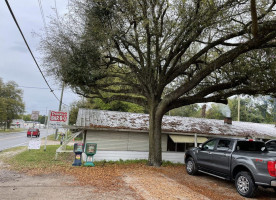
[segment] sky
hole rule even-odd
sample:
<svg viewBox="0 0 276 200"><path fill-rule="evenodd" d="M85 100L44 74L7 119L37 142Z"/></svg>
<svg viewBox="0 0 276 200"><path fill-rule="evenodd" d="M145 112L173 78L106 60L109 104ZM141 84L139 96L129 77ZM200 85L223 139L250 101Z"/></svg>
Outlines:
<svg viewBox="0 0 276 200"><path fill-rule="evenodd" d="M0 1L0 78L2 78L4 83L11 81L15 81L23 91L23 100L25 104L25 114L31 114L32 111L40 111L40 115L46 115L47 111L52 110L58 110L59 106L59 102L51 92L38 69L26 46L22 37L12 17L4 0ZM46 75L42 65L42 58L43 56L38 49L40 40L36 35L45 32L42 16L39 5L39 0L9 0L10 7L11 7L21 29L31 49L51 88L54 89L54 92L59 99L61 95L61 83ZM61 16L67 13L68 1L62 0L40 0L45 18L46 26L48 25L50 16L56 16L55 8L56 8L59 16ZM64 109L72 103L80 99L80 97L68 88L65 88L63 97Z"/></svg>

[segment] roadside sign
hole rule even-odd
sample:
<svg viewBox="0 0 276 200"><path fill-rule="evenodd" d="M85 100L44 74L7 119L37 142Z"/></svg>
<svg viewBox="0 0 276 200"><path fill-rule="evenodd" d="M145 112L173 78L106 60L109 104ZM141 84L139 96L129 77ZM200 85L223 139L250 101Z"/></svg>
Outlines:
<svg viewBox="0 0 276 200"><path fill-rule="evenodd" d="M38 120L39 116L39 111L32 111L31 118L33 120Z"/></svg>
<svg viewBox="0 0 276 200"><path fill-rule="evenodd" d="M49 127L56 129L61 128L62 128L63 125L68 125L69 118L69 114L68 112L60 111L49 111L49 116L48 121L49 119L48 123Z"/></svg>

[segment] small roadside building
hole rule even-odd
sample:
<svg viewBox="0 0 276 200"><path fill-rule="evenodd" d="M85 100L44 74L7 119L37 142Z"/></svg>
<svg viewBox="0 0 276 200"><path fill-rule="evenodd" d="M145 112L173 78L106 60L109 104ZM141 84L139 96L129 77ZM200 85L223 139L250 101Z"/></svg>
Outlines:
<svg viewBox="0 0 276 200"><path fill-rule="evenodd" d="M26 122L22 119L13 119L11 124L11 128L24 128L24 123Z"/></svg>
<svg viewBox="0 0 276 200"><path fill-rule="evenodd" d="M147 159L148 155L149 141L148 136L149 118L148 114L133 113L109 111L84 109L79 109L76 126L84 130L84 143L97 143L97 154L94 156L95 160L108 160ZM173 116L164 116L162 123L162 159L176 163L184 163L184 153L188 148L196 146L206 141L207 139L215 137L236 137L260 139L266 140L276 138L276 127L272 124L263 124L232 121L230 117L224 120L220 120L197 118L193 118Z"/></svg>

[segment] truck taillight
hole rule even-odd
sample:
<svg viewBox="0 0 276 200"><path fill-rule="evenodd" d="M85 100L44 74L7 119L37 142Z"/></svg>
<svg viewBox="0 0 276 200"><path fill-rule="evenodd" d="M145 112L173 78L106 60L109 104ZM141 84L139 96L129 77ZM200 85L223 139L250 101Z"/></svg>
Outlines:
<svg viewBox="0 0 276 200"><path fill-rule="evenodd" d="M268 161L267 164L268 171L271 176L276 177L276 161Z"/></svg>

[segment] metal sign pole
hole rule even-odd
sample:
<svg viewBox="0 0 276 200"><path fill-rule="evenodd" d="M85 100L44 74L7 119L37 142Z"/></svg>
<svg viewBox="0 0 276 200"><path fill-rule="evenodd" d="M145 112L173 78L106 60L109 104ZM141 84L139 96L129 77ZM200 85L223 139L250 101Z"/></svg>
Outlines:
<svg viewBox="0 0 276 200"><path fill-rule="evenodd" d="M49 122L50 112L52 111L49 110L48 118L47 123L47 130L45 140L44 151L46 151L46 146L48 134L49 126Z"/></svg>

